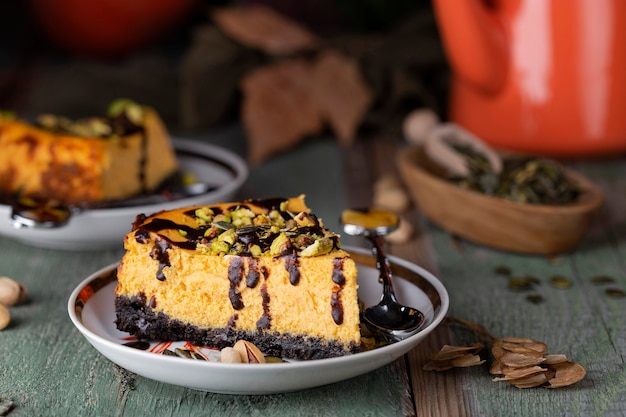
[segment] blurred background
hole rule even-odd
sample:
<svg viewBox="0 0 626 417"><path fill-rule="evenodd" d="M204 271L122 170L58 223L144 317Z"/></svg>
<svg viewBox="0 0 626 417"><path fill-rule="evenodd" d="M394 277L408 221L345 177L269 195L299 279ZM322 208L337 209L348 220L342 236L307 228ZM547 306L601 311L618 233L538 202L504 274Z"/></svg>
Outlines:
<svg viewBox="0 0 626 417"><path fill-rule="evenodd" d="M73 117L101 114L113 98L126 97L155 107L175 134L210 130L236 122L240 116L241 80L246 73L282 58L254 47L246 46L224 33L211 18L212 11L219 8L265 5L319 37L326 46L337 49L356 60L375 97L360 128L364 135L384 129L399 132L401 121L409 111L417 107L429 107L443 115L448 85L448 69L435 24L431 3L426 0L397 0L392 3L381 0L308 0L295 2L286 0L248 1L168 0L103 0L95 3L78 0L30 0L22 2L7 2L0 17L0 108L13 110L26 119L47 112Z"/></svg>

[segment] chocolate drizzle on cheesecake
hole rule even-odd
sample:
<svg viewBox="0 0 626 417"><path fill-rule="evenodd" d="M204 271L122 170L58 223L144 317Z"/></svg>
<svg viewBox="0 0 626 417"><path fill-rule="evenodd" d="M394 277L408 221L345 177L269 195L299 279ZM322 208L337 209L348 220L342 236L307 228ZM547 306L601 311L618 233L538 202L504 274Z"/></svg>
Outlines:
<svg viewBox="0 0 626 417"><path fill-rule="evenodd" d="M249 258L248 265L248 271L246 277L246 286L249 288L255 288L258 284L260 277L260 272L258 269L258 260L255 258Z"/></svg>
<svg viewBox="0 0 626 417"><path fill-rule="evenodd" d="M228 270L228 278L230 283L229 292L229 299L233 308L236 310L240 310L244 308L244 305L241 294L238 291L238 287L242 279L243 275L243 263L241 257L233 257L230 262Z"/></svg>
<svg viewBox="0 0 626 417"><path fill-rule="evenodd" d="M345 277L343 273L343 258L335 258L333 261L333 270L332 279L339 287L332 292L331 299L331 311L332 317L334 321L337 325L341 325L343 322L343 306L341 298L341 292L345 283Z"/></svg>
<svg viewBox="0 0 626 417"><path fill-rule="evenodd" d="M228 329L232 329L236 328L236 322L238 318L238 314L236 313L234 313L230 318L227 324L226 328Z"/></svg>
<svg viewBox="0 0 626 417"><path fill-rule="evenodd" d="M342 258L335 258L333 261L333 268L332 281L341 286L345 286L345 277L343 271L343 263L344 259Z"/></svg>
<svg viewBox="0 0 626 417"><path fill-rule="evenodd" d="M298 257L294 254L289 254L284 256L285 264L285 268L289 273L289 280L292 285L298 285L300 278L300 272L298 266Z"/></svg>
<svg viewBox="0 0 626 417"><path fill-rule="evenodd" d="M262 330L271 328L270 302L270 297L268 292L266 283L263 283L261 287L261 294L262 300L263 314L260 319L256 322L257 329Z"/></svg>
<svg viewBox="0 0 626 417"><path fill-rule="evenodd" d="M331 313L333 320L337 325L341 325L343 322L343 307L341 299L341 290L337 290L332 292L331 297Z"/></svg>
<svg viewBox="0 0 626 417"><path fill-rule="evenodd" d="M160 237L155 238L155 243L150 253L151 258L159 261L156 278L161 281L165 281L166 277L163 272L164 267L171 266L169 258L168 249L169 245L167 240Z"/></svg>

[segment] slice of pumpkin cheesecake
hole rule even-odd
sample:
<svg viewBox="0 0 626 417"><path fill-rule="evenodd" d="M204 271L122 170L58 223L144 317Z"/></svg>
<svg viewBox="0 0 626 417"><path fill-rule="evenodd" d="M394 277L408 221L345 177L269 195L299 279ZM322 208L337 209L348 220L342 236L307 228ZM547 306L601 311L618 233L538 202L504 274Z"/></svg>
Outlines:
<svg viewBox="0 0 626 417"><path fill-rule="evenodd" d="M116 324L119 329L143 339L165 341L182 340L198 345L220 348L233 345L237 340L246 340L256 345L267 355L299 359L327 358L358 352L360 347L359 308L357 293L357 268L349 253L341 249L338 235L329 231L305 204L304 197L256 200L184 208L138 217L131 232L125 237L125 253L118 268L118 284L115 297Z"/></svg>

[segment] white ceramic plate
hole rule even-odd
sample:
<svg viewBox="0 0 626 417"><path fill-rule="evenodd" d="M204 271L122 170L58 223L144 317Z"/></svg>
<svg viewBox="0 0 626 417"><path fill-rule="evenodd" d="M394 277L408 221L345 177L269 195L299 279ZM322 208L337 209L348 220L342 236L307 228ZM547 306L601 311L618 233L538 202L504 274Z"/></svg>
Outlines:
<svg viewBox="0 0 626 417"><path fill-rule="evenodd" d="M210 361L201 361L161 355L153 352L163 348L164 344L152 344L149 350L142 350L124 345L134 339L129 334L118 331L115 326L114 297L116 263L89 275L72 293L68 303L69 316L76 327L100 353L123 368L145 377L167 383L205 391L230 394L263 394L295 391L333 383L363 374L385 365L399 358L417 345L441 322L448 310L449 300L446 289L438 279L423 268L402 259L390 256L395 279L394 285L400 302L416 307L425 314L426 322L421 331L405 340L369 351L341 357L284 363L252 364L228 364L215 361L215 352L204 352ZM377 304L382 290L375 267L375 260L368 251L357 248L346 248L352 253L359 268L359 298L367 305Z"/></svg>
<svg viewBox="0 0 626 417"><path fill-rule="evenodd" d="M229 150L212 145L190 140L173 139L173 143L182 171L193 174L199 182L204 182L217 186L217 188L199 195L165 202L107 209L90 209L73 214L68 223L60 227L47 229L25 227L17 228L10 222L11 206L0 204L0 234L13 238L30 245L55 249L77 250L109 248L122 245L124 235L131 230L131 225L137 215L143 213L148 215L161 210L173 209L178 207L222 202L231 200L236 192L248 177L248 168L243 159Z"/></svg>

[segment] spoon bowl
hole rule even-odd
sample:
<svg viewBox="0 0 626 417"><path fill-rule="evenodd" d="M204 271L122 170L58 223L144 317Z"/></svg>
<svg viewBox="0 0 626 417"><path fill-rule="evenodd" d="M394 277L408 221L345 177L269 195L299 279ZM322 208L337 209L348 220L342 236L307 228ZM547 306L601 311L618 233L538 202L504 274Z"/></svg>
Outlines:
<svg viewBox="0 0 626 417"><path fill-rule="evenodd" d="M396 341L402 340L418 332L425 323L425 315L417 309L400 304L397 299L393 288L391 268L383 249L384 236L397 228L399 223L398 217L393 213L385 210L371 209L364 209L356 210L352 209L343 211L341 218L344 230L347 234L355 236L363 236L372 243L372 252L376 258L380 281L383 283L383 293L378 304L365 309L363 316L365 323L369 330L389 340Z"/></svg>

